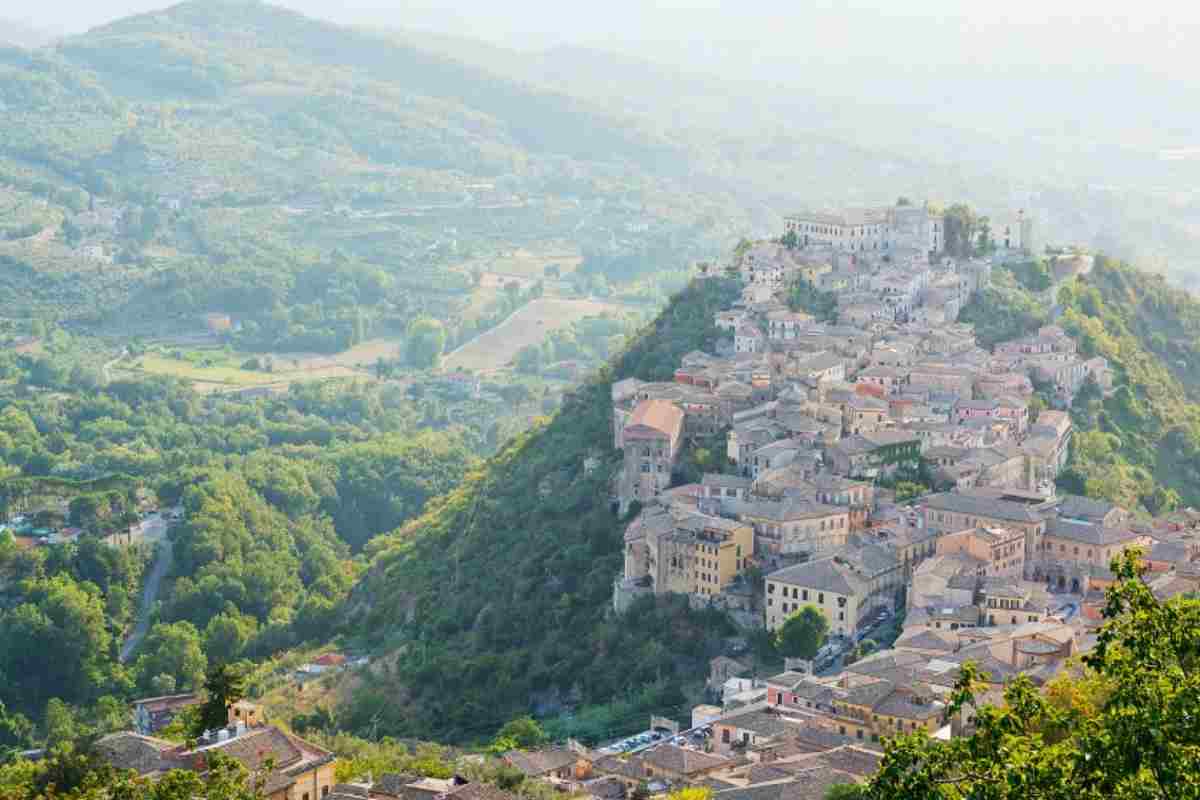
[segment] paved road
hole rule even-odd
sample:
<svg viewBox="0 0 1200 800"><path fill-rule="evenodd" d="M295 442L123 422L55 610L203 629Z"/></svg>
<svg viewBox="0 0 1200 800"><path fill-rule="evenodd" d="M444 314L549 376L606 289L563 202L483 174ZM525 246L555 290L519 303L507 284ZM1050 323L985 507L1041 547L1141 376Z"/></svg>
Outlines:
<svg viewBox="0 0 1200 800"><path fill-rule="evenodd" d="M172 559L172 543L165 535L158 538L158 547L155 561L147 578L140 605L137 624L129 636L122 645L120 652L120 661L123 663L127 661L148 631L151 613L158 596L162 582L170 566Z"/></svg>

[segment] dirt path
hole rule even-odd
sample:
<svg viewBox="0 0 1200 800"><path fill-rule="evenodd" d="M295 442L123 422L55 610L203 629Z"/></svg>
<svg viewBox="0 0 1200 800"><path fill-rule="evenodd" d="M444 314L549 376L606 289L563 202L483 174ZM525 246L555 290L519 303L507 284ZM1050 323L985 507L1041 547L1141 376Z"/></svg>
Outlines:
<svg viewBox="0 0 1200 800"><path fill-rule="evenodd" d="M123 664L128 660L148 631L152 611L160 590L162 582L170 566L172 559L172 542L165 536L159 540L156 558L146 582L143 592L136 625L121 647L119 659Z"/></svg>

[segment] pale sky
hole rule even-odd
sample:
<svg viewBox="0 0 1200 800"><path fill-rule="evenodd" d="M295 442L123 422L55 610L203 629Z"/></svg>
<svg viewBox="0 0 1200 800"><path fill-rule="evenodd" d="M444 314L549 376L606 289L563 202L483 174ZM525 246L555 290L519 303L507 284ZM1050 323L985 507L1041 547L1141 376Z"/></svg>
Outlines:
<svg viewBox="0 0 1200 800"><path fill-rule="evenodd" d="M971 63L1002 68L1047 65L1073 66L1087 71L1108 65L1134 65L1165 76L1190 77L1200 70L1200 4L1154 0L1135 3L1113 0L1011 0L987 5L956 0L840 0L607 0L601 4L555 0L417 0L281 0L278 4L336 22L434 30L478 37L515 46L537 46L564 43L583 44L630 52L707 71L738 69L761 78L774 68L807 63L819 58L825 65L845 61L891 69L898 63L917 69ZM0 16L55 30L78 31L129 14L167 6L159 0L0 0Z"/></svg>

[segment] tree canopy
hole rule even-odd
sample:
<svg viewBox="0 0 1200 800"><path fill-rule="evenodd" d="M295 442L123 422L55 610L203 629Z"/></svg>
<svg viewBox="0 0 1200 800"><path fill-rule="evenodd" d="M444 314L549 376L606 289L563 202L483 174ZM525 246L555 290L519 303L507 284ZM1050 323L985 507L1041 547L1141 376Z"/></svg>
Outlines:
<svg viewBox="0 0 1200 800"><path fill-rule="evenodd" d="M776 649L786 657L797 657L812 661L824 643L828 634L829 624L825 616L814 605L805 605L798 611L790 615L776 633Z"/></svg>
<svg viewBox="0 0 1200 800"><path fill-rule="evenodd" d="M908 800L915 797L948 800L1099 800L1103 798L1158 798L1180 800L1200 798L1200 658L1200 600L1180 597L1160 602L1140 578L1142 571L1136 553L1128 552L1112 562L1118 581L1107 590L1104 620L1095 649L1083 657L1082 672L1059 680L1043 693L1024 675L1006 686L1003 706L976 705L977 671L969 664L965 665L946 716L965 712L974 719L974 731L968 736L938 741L922 731L888 740L881 768L870 784L868 796L876 800Z"/></svg>

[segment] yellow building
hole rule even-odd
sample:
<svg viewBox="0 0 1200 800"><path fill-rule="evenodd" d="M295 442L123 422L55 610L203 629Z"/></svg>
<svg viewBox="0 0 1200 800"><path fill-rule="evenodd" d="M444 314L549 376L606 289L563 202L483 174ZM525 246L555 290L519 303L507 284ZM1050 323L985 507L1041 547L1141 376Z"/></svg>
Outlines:
<svg viewBox="0 0 1200 800"><path fill-rule="evenodd" d="M748 524L678 508L647 508L626 530L625 580L649 586L655 594L672 593L714 596L731 584L749 564L754 552L754 529Z"/></svg>
<svg viewBox="0 0 1200 800"><path fill-rule="evenodd" d="M747 565L754 552L754 530L749 524L700 514L691 514L676 520L674 531L659 546L659 558L670 558L667 586L667 591L711 596L719 593L733 582Z"/></svg>

